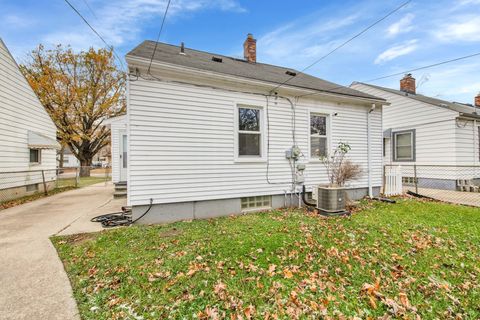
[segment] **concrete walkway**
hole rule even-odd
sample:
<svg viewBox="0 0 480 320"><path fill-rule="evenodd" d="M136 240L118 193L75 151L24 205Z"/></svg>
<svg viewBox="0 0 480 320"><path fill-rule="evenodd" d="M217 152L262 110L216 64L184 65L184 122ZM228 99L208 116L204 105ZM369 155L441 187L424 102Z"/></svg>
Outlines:
<svg viewBox="0 0 480 320"><path fill-rule="evenodd" d="M437 200L454 204L466 205L469 206L480 207L480 193L476 192L464 192L458 191L437 189L425 188L418 188L418 194L429 197ZM414 192L416 191L414 187L404 187L405 192L409 190Z"/></svg>
<svg viewBox="0 0 480 320"><path fill-rule="evenodd" d="M51 235L99 231L103 228L99 224L89 222L91 217L105 213L119 211L124 203L124 199L112 201L113 188L112 184L101 183L80 189L66 192L8 209L0 211L0 319L60 319L64 320L79 319L78 312L68 278L54 248L49 239Z"/></svg>

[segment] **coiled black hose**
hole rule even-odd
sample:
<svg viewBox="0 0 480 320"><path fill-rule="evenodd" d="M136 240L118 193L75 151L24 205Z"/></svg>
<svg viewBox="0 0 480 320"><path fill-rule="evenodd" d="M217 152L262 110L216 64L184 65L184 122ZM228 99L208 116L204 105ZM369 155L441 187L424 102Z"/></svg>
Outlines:
<svg viewBox="0 0 480 320"><path fill-rule="evenodd" d="M100 215L95 217L90 220L92 222L96 222L101 223L102 227L107 228L115 227L120 226L128 226L136 222L145 216L149 212L152 207L153 203L153 199L150 199L150 203L148 209L141 215L136 219L132 221L132 212L131 208L126 207L122 207L122 212L117 212Z"/></svg>

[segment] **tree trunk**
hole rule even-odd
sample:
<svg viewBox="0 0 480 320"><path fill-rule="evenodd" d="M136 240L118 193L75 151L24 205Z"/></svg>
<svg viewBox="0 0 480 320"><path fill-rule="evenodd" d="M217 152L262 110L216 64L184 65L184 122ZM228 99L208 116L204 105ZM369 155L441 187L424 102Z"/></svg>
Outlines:
<svg viewBox="0 0 480 320"><path fill-rule="evenodd" d="M61 170L64 166L64 152L65 148L66 147L62 146L60 152L59 164L59 168L61 168Z"/></svg>
<svg viewBox="0 0 480 320"><path fill-rule="evenodd" d="M91 159L89 160L81 160L80 163L80 177L90 177L90 173L91 165L92 162Z"/></svg>

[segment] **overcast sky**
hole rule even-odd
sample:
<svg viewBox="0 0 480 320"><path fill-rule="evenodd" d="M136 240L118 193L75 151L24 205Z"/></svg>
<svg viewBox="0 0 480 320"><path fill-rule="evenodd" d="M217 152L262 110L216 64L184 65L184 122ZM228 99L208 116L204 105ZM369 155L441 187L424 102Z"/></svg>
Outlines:
<svg viewBox="0 0 480 320"><path fill-rule="evenodd" d="M257 40L257 61L301 69L401 4L405 1L325 1L299 0L292 1L242 0L172 0L164 31L160 40L174 45L184 41L187 47L232 56L242 56L242 45L247 33L253 33ZM366 33L315 66L307 73L347 86L353 81L362 81L474 53L480 52L480 0L416 0ZM103 44L63 0L0 0L0 35L19 62L25 59L27 53L41 43L50 46L57 44L70 45L76 50L87 49L92 46L100 48ZM156 38L167 0L70 0L106 40L113 45L122 57L143 40ZM472 103L474 97L480 90L480 56L415 73L420 93L448 100ZM400 76L379 81L374 84L397 88Z"/></svg>

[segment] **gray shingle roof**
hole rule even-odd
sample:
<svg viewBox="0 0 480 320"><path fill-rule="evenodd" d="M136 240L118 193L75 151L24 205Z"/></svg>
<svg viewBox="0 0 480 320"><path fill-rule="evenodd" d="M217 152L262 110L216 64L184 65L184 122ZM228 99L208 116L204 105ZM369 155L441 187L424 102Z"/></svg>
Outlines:
<svg viewBox="0 0 480 320"><path fill-rule="evenodd" d="M154 60L176 65L240 77L268 82L272 83L272 89L278 84L282 83L292 76L286 74L287 70L298 74L288 82L288 86L291 86L325 92L356 97L380 100L384 101L384 99L380 98L346 87L335 84L307 74L299 74L300 72L293 69L261 63L249 63L242 59L185 48L185 55L180 54L180 47L159 42L155 53ZM150 60L155 46L155 42L146 40L127 54L127 57L135 57L144 58ZM217 57L222 59L222 62L214 62L211 57Z"/></svg>
<svg viewBox="0 0 480 320"><path fill-rule="evenodd" d="M449 109L456 112L476 117L480 117L480 108L476 114L475 112L476 110L473 105L464 104L456 102L452 102L431 97L426 96L419 94L412 94L404 92L399 90L378 86L365 83L357 82L353 83L357 83L388 92L411 98L412 99L425 103Z"/></svg>

